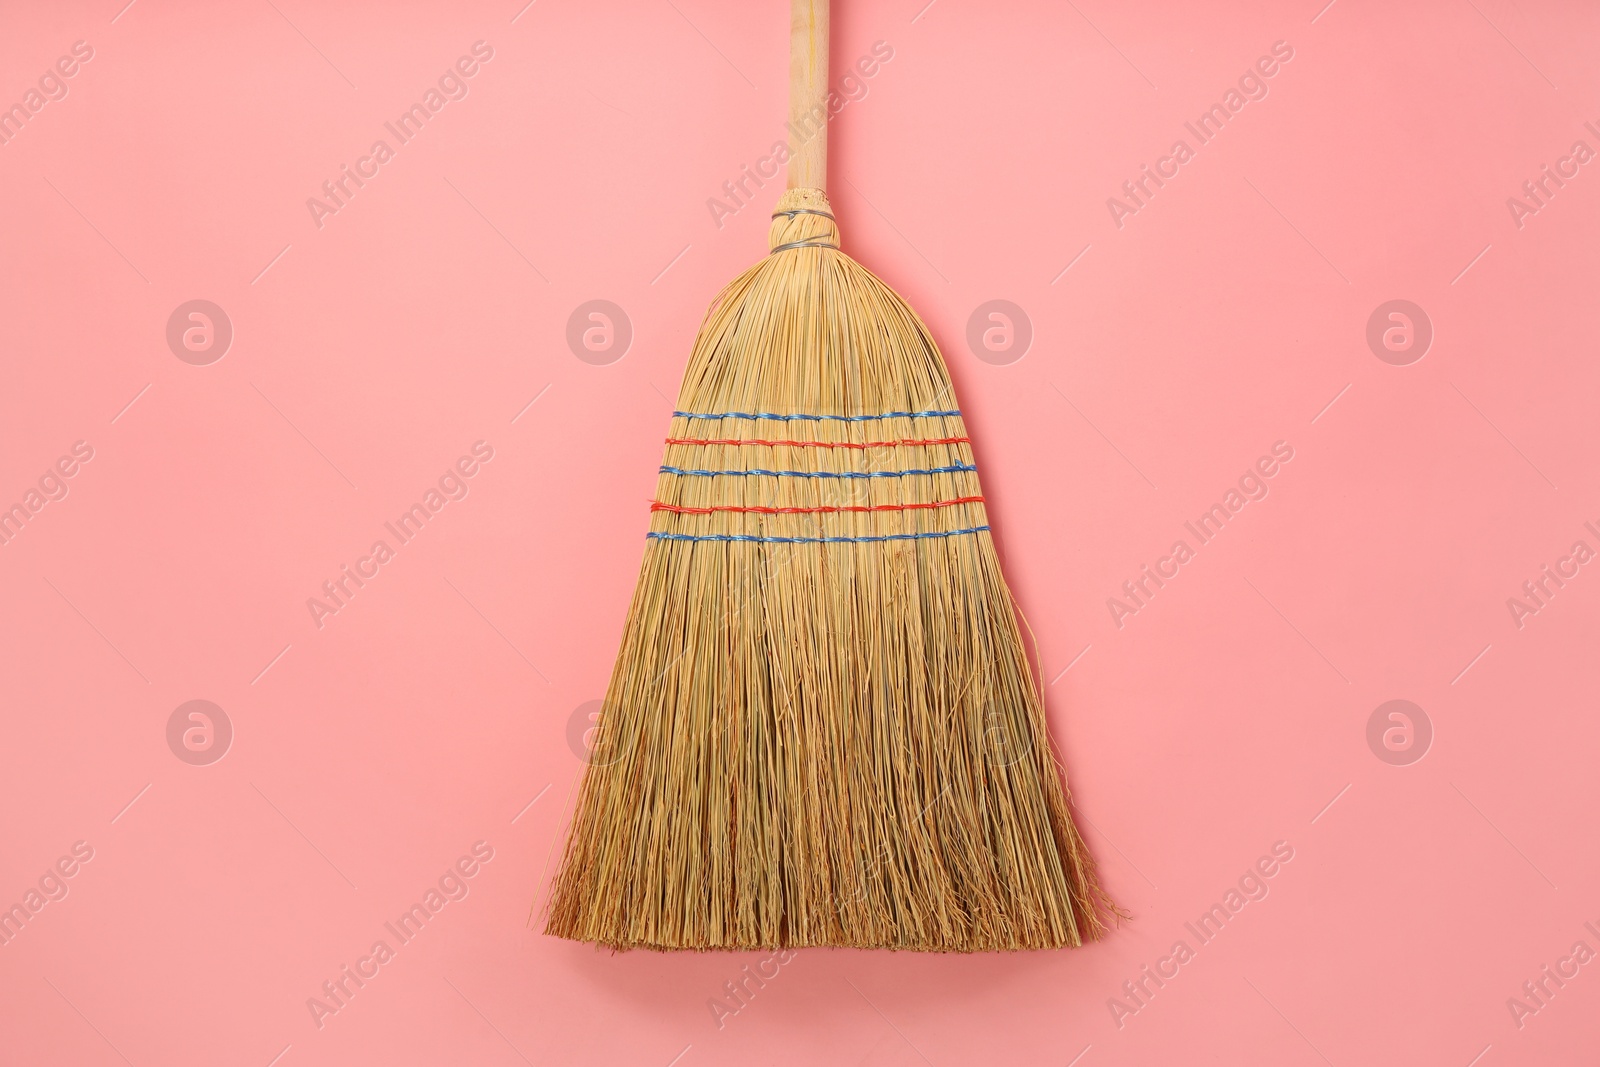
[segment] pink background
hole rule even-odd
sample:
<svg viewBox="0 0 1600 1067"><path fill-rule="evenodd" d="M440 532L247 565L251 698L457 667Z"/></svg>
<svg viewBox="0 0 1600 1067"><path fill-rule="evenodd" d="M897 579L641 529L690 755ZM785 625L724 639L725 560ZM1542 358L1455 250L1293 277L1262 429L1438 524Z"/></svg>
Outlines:
<svg viewBox="0 0 1600 1067"><path fill-rule="evenodd" d="M761 254L778 179L718 228L705 202L784 135L787 4L707 0L372 5L108 1L8 7L0 43L0 104L19 100L80 39L95 53L0 151L7 234L0 255L0 506L20 501L78 440L94 454L0 551L5 681L0 906L20 901L79 840L94 854L0 951L0 1060L8 1064L962 1064L1557 1064L1600 1046L1600 964L1588 964L1520 1027L1506 1003L1600 926L1595 693L1600 577L1587 565L1519 628L1506 602L1600 523L1595 293L1600 165L1589 163L1519 228L1506 202L1600 124L1599 13L1576 0L1112 5L837 0L835 71L885 41L894 52L832 125L832 187L847 248L908 297L943 343L973 435L1008 573L1040 643L1050 714L1089 842L1132 921L1083 951L969 958L807 950L718 1025L709 1002L761 955L613 955L543 937L524 920L546 891L580 757L568 729L603 689L636 573L668 415L695 327L716 289ZM1255 500L1120 629L1106 605L1279 440L1295 452ZM479 39L494 58L321 229L305 205ZM319 1029L307 1004L479 840L494 850L468 887ZM1294 50L1254 100L1119 229L1105 202L1158 157L1277 40ZM480 439L495 457L321 629L305 606ZM1392 366L1366 344L1368 316L1394 298L1420 305L1435 335L1423 359ZM1367 745L1367 719L1391 698L1418 704L1435 733L1423 760L1394 766ZM194 366L168 348L167 319L194 298L219 304L235 333L223 359ZM595 366L567 347L568 316L594 298L623 307L634 336L621 360ZM224 759L197 767L168 747L168 718L195 698L220 706L235 732ZM997 298L1023 308L1034 338L1020 361L980 361L964 339L973 310ZM1294 856L1209 945L1185 930L1280 840ZM1182 938L1195 957L1130 1016L1107 1003Z"/></svg>

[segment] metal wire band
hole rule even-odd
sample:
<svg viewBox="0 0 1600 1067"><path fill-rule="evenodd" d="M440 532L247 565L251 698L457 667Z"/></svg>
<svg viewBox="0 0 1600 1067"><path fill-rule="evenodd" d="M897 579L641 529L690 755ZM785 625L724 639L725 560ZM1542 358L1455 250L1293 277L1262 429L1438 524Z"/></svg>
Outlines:
<svg viewBox="0 0 1600 1067"><path fill-rule="evenodd" d="M816 215L835 221L834 216L826 212L809 209L792 209L790 210L780 211L773 213L772 218L783 216L791 217L800 214L807 214Z"/></svg>
<svg viewBox="0 0 1600 1067"><path fill-rule="evenodd" d="M797 241L776 246L769 251L769 255L788 249L807 247L814 247L838 250L839 245L816 241Z"/></svg>

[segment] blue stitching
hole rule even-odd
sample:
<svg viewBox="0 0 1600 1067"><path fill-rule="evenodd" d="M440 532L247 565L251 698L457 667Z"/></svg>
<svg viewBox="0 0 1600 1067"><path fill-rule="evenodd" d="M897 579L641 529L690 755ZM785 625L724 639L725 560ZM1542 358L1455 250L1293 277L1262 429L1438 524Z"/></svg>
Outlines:
<svg viewBox="0 0 1600 1067"><path fill-rule="evenodd" d="M856 537L768 537L745 535L699 535L653 532L646 533L647 539L658 539L674 541L755 542L800 544L815 543L854 543L951 537L991 530L989 525L948 531Z"/></svg>
<svg viewBox="0 0 1600 1067"><path fill-rule="evenodd" d="M871 421L892 418L911 418L960 416L960 410L931 410L916 412L891 412L880 415L832 415L753 413L737 412L713 413L697 413L674 411L672 416L693 419L712 419L737 418L749 420L804 421L837 421L852 422Z"/></svg>
<svg viewBox="0 0 1600 1067"><path fill-rule="evenodd" d="M685 469L664 465L659 468L660 472L683 476L763 476L817 478L847 478L862 479L975 471L977 466L970 464L954 464L934 468L871 472L822 472L776 471L758 469L744 470L714 470Z"/></svg>

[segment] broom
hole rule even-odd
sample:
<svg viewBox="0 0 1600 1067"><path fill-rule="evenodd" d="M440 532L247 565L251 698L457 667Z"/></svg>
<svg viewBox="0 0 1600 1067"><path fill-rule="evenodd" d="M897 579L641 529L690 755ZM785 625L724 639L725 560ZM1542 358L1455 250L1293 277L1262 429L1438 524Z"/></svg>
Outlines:
<svg viewBox="0 0 1600 1067"><path fill-rule="evenodd" d="M816 131L790 151L788 185L773 214L769 255L730 284L712 305L697 336L672 421L638 582L547 914L547 934L624 949L767 949L821 945L960 952L1062 947L1098 937L1113 907L1097 885L1091 860L1071 819L1037 688L990 534L973 455L941 355L925 324L897 295L841 250L825 187L828 0L792 0L790 132Z"/></svg>

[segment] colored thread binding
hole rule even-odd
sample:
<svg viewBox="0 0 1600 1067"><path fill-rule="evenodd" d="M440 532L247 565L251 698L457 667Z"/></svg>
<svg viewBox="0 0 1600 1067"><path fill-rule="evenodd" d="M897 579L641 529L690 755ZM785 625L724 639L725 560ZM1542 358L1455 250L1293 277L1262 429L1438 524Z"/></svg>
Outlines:
<svg viewBox="0 0 1600 1067"><path fill-rule="evenodd" d="M660 472L682 476L761 476L815 478L861 479L930 475L978 470L973 464L953 464L948 466L897 471L855 472L830 472L774 471L760 469L742 470L710 470L686 469L664 465L659 468Z"/></svg>
<svg viewBox="0 0 1600 1067"><path fill-rule="evenodd" d="M651 510L679 514L747 513L770 514L808 514L861 513L929 509L984 502L983 496L966 496L943 501L923 503L889 504L865 506L790 507L784 508L757 506L727 506L693 507L666 504L658 501L652 502Z"/></svg>
<svg viewBox="0 0 1600 1067"><path fill-rule="evenodd" d="M748 445L774 447L802 447L863 449L901 446L929 446L971 443L970 437L953 437L930 439L908 439L862 443L751 439L702 439L669 437L664 442L669 445L730 445L737 446Z"/></svg>
<svg viewBox="0 0 1600 1067"><path fill-rule="evenodd" d="M648 532L645 538L675 541L750 542L799 544L820 543L856 543L943 538L979 533L990 530L988 524L974 527L948 531L854 537L782 537L739 535L700 535Z"/></svg>
<svg viewBox="0 0 1600 1067"><path fill-rule="evenodd" d="M951 417L960 415L960 410L929 410L917 412L891 412L878 415L837 415L754 413L741 412L701 413L674 411L672 416L693 419L713 419L736 418L749 420L804 421L835 421L856 422L898 418Z"/></svg>

